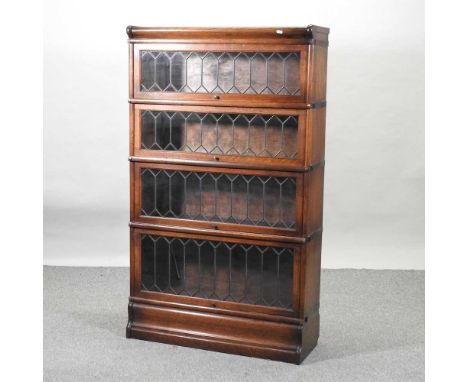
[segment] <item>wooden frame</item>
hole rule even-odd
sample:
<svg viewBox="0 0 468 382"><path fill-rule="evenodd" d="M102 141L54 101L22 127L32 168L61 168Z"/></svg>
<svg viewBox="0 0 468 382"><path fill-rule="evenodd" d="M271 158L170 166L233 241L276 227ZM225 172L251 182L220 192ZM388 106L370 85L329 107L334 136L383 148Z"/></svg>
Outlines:
<svg viewBox="0 0 468 382"><path fill-rule="evenodd" d="M311 25L304 28L171 28L127 27L129 47L130 201L130 293L128 311L127 337L277 360L300 364L316 345L319 335L319 310L323 199L328 29ZM285 279L292 290L291 300L286 305L258 304L211 298L202 298L180 293L142 290L142 261L141 234L156 237L189 239L213 242L291 249L294 253L292 260L292 279ZM145 168L157 170L295 178L295 227L289 228L141 215L142 187L140 173ZM143 50L217 52L300 52L300 94L296 96L255 94L153 92L140 92L141 67L139 54ZM141 149L141 110L158 111L236 114L291 115L298 117L296 158L277 158L248 155L223 155L186 151ZM171 280L171 261L168 256L168 273ZM167 255L171 257L174 249L167 249Z"/></svg>

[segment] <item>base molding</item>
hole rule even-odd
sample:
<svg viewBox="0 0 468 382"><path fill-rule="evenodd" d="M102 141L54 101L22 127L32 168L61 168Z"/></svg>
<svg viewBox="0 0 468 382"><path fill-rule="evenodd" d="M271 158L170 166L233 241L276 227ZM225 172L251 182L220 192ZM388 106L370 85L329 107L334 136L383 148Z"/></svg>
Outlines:
<svg viewBox="0 0 468 382"><path fill-rule="evenodd" d="M298 364L302 362L316 345L318 337L318 326L319 318L318 313L301 324L291 324L240 317L227 316L220 314L206 313L184 309L175 309L131 302L129 306L129 319L126 330L127 337L221 352L268 359Z"/></svg>

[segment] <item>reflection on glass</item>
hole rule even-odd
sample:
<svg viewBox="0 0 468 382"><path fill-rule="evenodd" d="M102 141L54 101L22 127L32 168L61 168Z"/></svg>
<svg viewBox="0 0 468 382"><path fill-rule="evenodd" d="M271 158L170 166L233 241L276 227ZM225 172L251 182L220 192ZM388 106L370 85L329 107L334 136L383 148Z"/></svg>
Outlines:
<svg viewBox="0 0 468 382"><path fill-rule="evenodd" d="M298 119L294 116L290 116L243 114L215 114L180 112L159 112L146 110L141 112L141 149L179 151L214 154L250 156L294 159L298 157L297 144Z"/></svg>
<svg viewBox="0 0 468 382"><path fill-rule="evenodd" d="M293 270L294 250L289 248L281 248L229 243L218 241L199 240L148 235L141 235L141 262L142 290L153 291L220 300L288 308L292 308Z"/></svg>
<svg viewBox="0 0 468 382"><path fill-rule="evenodd" d="M300 72L299 68L300 52L186 52L164 51L142 51L140 55L141 65L141 77L140 90L146 92L216 93L282 95L300 95Z"/></svg>
<svg viewBox="0 0 468 382"><path fill-rule="evenodd" d="M270 177L230 174L223 174L162 170L145 168L141 170L141 216L148 216L178 218L187 219L286 228L295 228L295 219L296 182L294 177Z"/></svg>

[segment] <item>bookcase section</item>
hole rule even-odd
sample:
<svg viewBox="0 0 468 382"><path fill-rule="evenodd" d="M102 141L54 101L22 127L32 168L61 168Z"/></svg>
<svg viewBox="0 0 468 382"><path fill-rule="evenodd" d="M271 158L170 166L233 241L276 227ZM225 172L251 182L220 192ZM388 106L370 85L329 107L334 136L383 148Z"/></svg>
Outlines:
<svg viewBox="0 0 468 382"><path fill-rule="evenodd" d="M221 241L155 235L151 234L142 234L138 236L140 252L141 274L141 291L156 292L214 300L292 309L293 305L293 273L295 252L294 248L269 246Z"/></svg>

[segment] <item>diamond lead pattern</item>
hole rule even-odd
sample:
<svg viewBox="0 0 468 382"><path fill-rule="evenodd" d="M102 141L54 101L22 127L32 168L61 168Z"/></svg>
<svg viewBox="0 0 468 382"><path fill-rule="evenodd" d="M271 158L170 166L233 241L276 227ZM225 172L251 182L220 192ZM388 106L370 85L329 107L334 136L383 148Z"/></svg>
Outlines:
<svg viewBox="0 0 468 382"><path fill-rule="evenodd" d="M295 228L295 214L296 182L294 177L274 177L177 171L167 170L158 170L146 168L141 170L141 216L163 217L231 223L284 228Z"/></svg>
<svg viewBox="0 0 468 382"><path fill-rule="evenodd" d="M294 250L290 248L282 248L237 244L218 241L200 240L149 235L141 235L142 290L152 291L218 300L288 308L292 308L292 293Z"/></svg>
<svg viewBox="0 0 468 382"><path fill-rule="evenodd" d="M151 150L181 151L214 154L251 156L294 159L298 158L297 141L298 118L294 116L263 115L255 114L216 114L181 112L159 112L146 110L141 112L141 148Z"/></svg>
<svg viewBox="0 0 468 382"><path fill-rule="evenodd" d="M185 52L163 51L140 51L142 75L140 90L146 92L174 92L197 93L250 94L289 95L300 95L300 77L299 70L300 52Z"/></svg>

